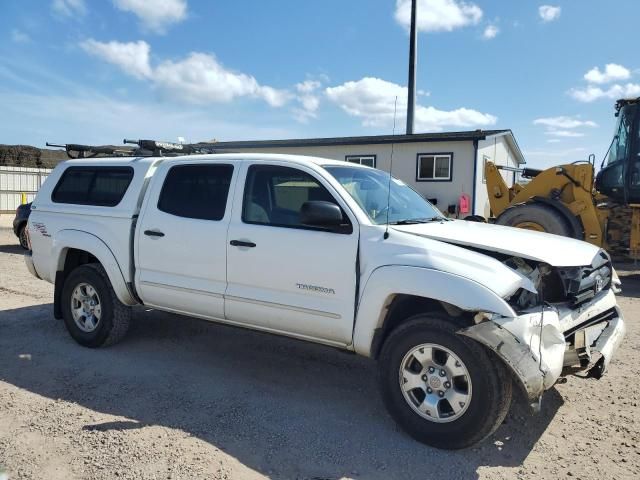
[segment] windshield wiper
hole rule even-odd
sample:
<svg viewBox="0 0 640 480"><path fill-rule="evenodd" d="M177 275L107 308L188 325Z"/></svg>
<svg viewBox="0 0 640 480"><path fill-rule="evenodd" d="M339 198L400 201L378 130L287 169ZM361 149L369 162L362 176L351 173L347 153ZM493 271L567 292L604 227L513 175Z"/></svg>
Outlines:
<svg viewBox="0 0 640 480"><path fill-rule="evenodd" d="M395 222L390 222L391 225L406 225L419 224L446 220L446 217L437 216L426 218L417 218L400 220Z"/></svg>

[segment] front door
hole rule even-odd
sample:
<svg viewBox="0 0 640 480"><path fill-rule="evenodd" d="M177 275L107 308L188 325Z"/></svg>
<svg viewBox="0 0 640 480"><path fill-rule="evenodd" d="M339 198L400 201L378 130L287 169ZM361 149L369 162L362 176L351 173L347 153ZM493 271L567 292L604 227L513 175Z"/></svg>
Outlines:
<svg viewBox="0 0 640 480"><path fill-rule="evenodd" d="M269 330L341 345L350 343L352 334L356 285L356 262L358 243L357 223L347 212L346 206L330 185L308 167L290 166L286 163L267 164L263 162L247 163L246 172L239 180L234 211L229 228L228 243L228 283L225 304L226 320ZM306 226L300 223L300 209L305 202L316 200L337 203L343 210L344 225L338 230L330 231ZM245 185L242 193L241 182Z"/></svg>
<svg viewBox="0 0 640 480"><path fill-rule="evenodd" d="M171 162L162 165L153 177L153 182L136 229L136 281L139 295L146 305L187 314L216 319L224 319L224 293L226 286L226 239L231 209L232 187L237 163L229 162L220 163L198 160L197 163Z"/></svg>

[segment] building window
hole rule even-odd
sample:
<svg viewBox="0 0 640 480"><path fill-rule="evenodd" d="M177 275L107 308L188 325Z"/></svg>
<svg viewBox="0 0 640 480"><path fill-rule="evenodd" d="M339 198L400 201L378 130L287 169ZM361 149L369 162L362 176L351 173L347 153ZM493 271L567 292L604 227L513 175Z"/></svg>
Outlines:
<svg viewBox="0 0 640 480"><path fill-rule="evenodd" d="M452 181L452 165L453 153L424 153L417 156L417 170L416 181Z"/></svg>
<svg viewBox="0 0 640 480"><path fill-rule="evenodd" d="M376 168L376 155L345 155L345 161L350 163L354 163L371 167Z"/></svg>

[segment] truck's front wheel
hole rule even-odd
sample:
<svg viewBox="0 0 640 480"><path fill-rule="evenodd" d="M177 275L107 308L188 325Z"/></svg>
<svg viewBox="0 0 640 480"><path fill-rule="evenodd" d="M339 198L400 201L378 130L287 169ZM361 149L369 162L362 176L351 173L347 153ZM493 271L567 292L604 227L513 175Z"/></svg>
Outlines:
<svg viewBox="0 0 640 480"><path fill-rule="evenodd" d="M71 272L65 281L62 293L61 302L65 324L72 337L80 344L87 347L94 348L111 345L122 339L128 330L132 309L120 303L102 266L98 264L87 264L78 267Z"/></svg>
<svg viewBox="0 0 640 480"><path fill-rule="evenodd" d="M502 422L509 409L512 392L511 378L502 363L482 346L471 340L455 333L458 327L447 319L434 315L416 315L394 330L385 341L379 362L379 379L384 401L393 418L412 436L422 442L438 448L457 449L473 445L492 433Z"/></svg>

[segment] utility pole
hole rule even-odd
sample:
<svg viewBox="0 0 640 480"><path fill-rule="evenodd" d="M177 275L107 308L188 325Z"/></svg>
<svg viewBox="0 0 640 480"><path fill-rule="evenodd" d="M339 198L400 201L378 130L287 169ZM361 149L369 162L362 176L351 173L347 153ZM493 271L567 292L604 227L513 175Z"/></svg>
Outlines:
<svg viewBox="0 0 640 480"><path fill-rule="evenodd" d="M417 33L416 22L417 0L412 0L411 11L410 41L409 62L408 90L407 115L406 134L414 134L414 114L416 93L415 91L416 75L417 53Z"/></svg>

